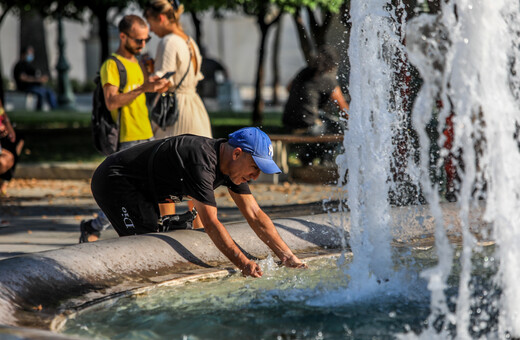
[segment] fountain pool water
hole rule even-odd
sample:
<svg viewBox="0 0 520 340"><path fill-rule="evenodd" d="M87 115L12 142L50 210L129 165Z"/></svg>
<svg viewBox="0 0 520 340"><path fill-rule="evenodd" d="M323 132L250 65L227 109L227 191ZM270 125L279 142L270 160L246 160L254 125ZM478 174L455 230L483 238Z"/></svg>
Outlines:
<svg viewBox="0 0 520 340"><path fill-rule="evenodd" d="M425 249L398 248L393 250L395 269L401 273L398 280L384 286L367 284L364 288L351 289L347 276L348 264L338 265L337 259L322 259L311 262L308 270L298 271L277 267L270 258L261 262L266 274L260 279L247 279L235 274L219 280L193 283L175 287L165 287L140 295L124 298L87 309L67 322L62 332L68 335L76 335L99 339L272 339L351 339L372 338L381 339L394 338L405 332L421 332L426 326L424 322L428 315L430 294L426 288L427 282L419 276L420 271L435 264L435 252L433 248ZM496 314L492 309L492 276L496 270L496 263L492 260L493 247L487 247L483 253L473 258L478 272L471 276L476 292L483 299L479 308L486 309L494 316L480 331L483 335L497 331ZM454 268L447 291L448 297L453 297L457 291L459 268Z"/></svg>
<svg viewBox="0 0 520 340"><path fill-rule="evenodd" d="M520 65L519 59L520 3L512 0L457 0L439 1L441 9L436 16L421 14L409 21L402 1L393 7L385 0L351 1L352 27L349 54L351 70L350 89L352 98L349 125L344 141L345 153L337 158L341 176L347 178L348 204L350 211L350 245L354 261L326 262L295 274L293 270L269 268L265 278L254 280L233 276L220 281L154 292L144 299L139 296L83 313L66 323L65 333L114 338L150 338L184 336L188 338L388 338L508 338L520 336L520 293L517 287L520 252L520 156L518 141ZM397 254L392 246L389 192L399 192L400 181L408 182L411 193L426 200L436 225L434 251L417 252L426 259ZM444 184L433 181L431 169L440 167L451 150L458 161L459 181L455 183L461 226L461 248L450 246L447 231L453 226L444 223L439 194ZM482 248L472 230L470 210L481 198L485 206L485 220L491 224L490 233L483 236L495 239L497 247ZM419 147L416 154L407 110L411 103L405 78L409 76L409 61L420 73L423 83L414 103L411 118ZM443 149L445 121L450 115L453 122L454 137L452 150ZM434 117L438 122L439 141L425 132ZM431 157L432 146L440 146L438 157Z"/></svg>

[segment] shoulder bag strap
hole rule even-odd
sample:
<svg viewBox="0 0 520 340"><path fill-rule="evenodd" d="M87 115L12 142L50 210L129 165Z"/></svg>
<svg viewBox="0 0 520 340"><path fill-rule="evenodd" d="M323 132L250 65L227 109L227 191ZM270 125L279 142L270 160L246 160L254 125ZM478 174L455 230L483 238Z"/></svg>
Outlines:
<svg viewBox="0 0 520 340"><path fill-rule="evenodd" d="M188 67L185 73L179 83L176 87L175 90L177 90L179 88L186 77L191 67L192 62L191 59L191 51L190 53L190 58Z"/></svg>
<svg viewBox="0 0 520 340"><path fill-rule="evenodd" d="M178 85L177 85L175 90L178 89L186 77L191 67L192 61L192 55L191 50L189 44L190 39L188 37L188 40L186 42L188 46L189 54L190 52L189 64L187 69L185 73L180 81Z"/></svg>

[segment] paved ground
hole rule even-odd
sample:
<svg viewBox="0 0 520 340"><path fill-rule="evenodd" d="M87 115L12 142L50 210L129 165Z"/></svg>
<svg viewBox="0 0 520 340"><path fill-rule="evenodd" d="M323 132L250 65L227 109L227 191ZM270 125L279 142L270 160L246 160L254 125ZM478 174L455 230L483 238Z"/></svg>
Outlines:
<svg viewBox="0 0 520 340"><path fill-rule="evenodd" d="M79 224L82 219L93 217L97 211L97 207L91 195L88 180L56 180L14 179L10 185L8 193L9 197L0 198L0 217L4 223L0 224L0 260L17 255L54 249L76 244L79 237ZM273 218L321 213L326 209L332 209L337 208L338 201L342 196L341 190L334 186L284 183L279 185L258 183L251 185L253 193L266 212ZM216 193L218 207L221 221L229 223L243 219L224 188L219 188ZM118 236L112 228L102 234L102 239L113 238ZM179 211L186 208L181 206Z"/></svg>

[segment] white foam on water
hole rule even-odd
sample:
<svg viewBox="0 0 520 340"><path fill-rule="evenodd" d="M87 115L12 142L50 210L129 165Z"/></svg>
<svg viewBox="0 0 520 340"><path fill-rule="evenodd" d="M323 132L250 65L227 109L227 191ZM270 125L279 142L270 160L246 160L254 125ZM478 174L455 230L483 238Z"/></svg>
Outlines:
<svg viewBox="0 0 520 340"><path fill-rule="evenodd" d="M349 279L349 284L347 287L340 287L336 289L330 289L313 292L313 295L306 299L305 304L309 306L318 307L334 307L345 306L362 302L366 302L375 299L380 303L387 298L400 297L407 301L423 301L427 295L425 291L425 283L417 277L416 272L403 270L394 274L385 281L378 281L372 278L365 278ZM352 282L360 282L364 279L365 285L350 284Z"/></svg>
<svg viewBox="0 0 520 340"><path fill-rule="evenodd" d="M392 271L386 281L382 281L373 275L369 278L353 278L349 276L351 263L342 256L336 260L330 260L312 264L310 268L297 274L277 265L271 256L259 262L264 270L264 279L276 282L275 288L266 283L263 292L263 303L271 304L273 295L277 300L299 302L311 307L341 307L377 299L378 303L388 298L401 297L407 301L424 301L428 294L425 290L425 282L418 275L417 269L400 266L397 271ZM332 270L328 267L336 263L336 267Z"/></svg>

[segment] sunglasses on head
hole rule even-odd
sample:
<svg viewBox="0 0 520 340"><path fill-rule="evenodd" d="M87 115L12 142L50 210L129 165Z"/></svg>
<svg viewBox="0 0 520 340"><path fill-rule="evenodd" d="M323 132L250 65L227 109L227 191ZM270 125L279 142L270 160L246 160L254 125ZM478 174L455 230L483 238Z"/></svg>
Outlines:
<svg viewBox="0 0 520 340"><path fill-rule="evenodd" d="M134 38L129 35L125 33L129 39L133 40L136 44L140 45L144 43L148 43L151 39L153 37L149 36L147 38L143 39L138 39Z"/></svg>

